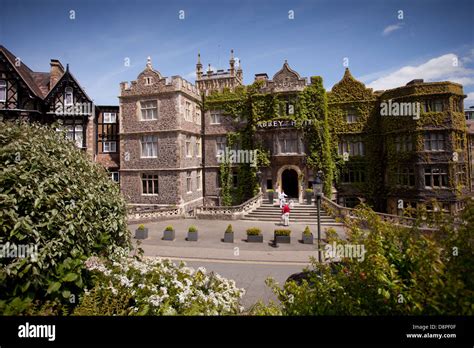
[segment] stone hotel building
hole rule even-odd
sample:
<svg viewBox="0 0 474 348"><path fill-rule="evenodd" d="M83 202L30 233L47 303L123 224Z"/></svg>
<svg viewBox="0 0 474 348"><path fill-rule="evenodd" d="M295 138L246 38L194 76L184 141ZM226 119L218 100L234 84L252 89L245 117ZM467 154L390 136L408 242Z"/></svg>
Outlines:
<svg viewBox="0 0 474 348"><path fill-rule="evenodd" d="M447 212L455 213L463 208L463 200L472 193L466 126L463 105L464 93L461 85L449 82L426 82L416 79L401 87L384 91L374 91L355 79L347 68L343 78L326 93L330 144L336 172L333 183L333 198L340 204L351 207L363 200L373 205L378 211L401 214L403 209L421 204L435 210L430 201L439 200L439 208ZM228 136L245 128L247 115L228 115L220 108L214 108L206 100L243 88L243 73L241 63L237 66L231 51L229 69L212 71L210 65L205 73L198 54L195 85L178 76L167 78L152 67L150 60L135 82L121 84L120 107L120 169L122 191L133 205L180 205L188 211L201 204L216 205L222 204L221 195L220 165L217 160L217 152L227 146ZM259 123L255 138L269 154L270 165L258 168L260 185L264 192L268 189L283 190L297 201L303 202L305 189L310 188L318 170L325 172L326 168L315 168L308 165L308 145L304 142L303 129L294 127L294 119L305 90L311 87L313 79L302 77L285 62L280 70L270 79L266 73L255 74L255 81L259 81L260 94L271 97L273 105L263 116L264 122ZM384 103L415 103L419 108L419 118L387 116L381 111ZM238 188L238 166L232 166L232 189Z"/></svg>

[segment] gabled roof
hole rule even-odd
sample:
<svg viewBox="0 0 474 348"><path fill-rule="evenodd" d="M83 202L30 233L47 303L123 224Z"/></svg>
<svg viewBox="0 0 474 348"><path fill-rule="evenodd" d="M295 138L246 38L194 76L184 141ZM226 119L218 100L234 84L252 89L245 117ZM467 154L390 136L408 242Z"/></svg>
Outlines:
<svg viewBox="0 0 474 348"><path fill-rule="evenodd" d="M301 79L300 75L297 72L290 68L288 63L286 59L281 69L273 76L273 80L278 79L279 76L282 75L291 75L295 78L299 80Z"/></svg>
<svg viewBox="0 0 474 348"><path fill-rule="evenodd" d="M51 89L44 98L46 102L48 100L47 99L51 98L57 91L63 80L67 78L71 79L77 86L77 87L91 103L92 99L90 98L76 79L73 74L71 74L69 70L69 66L67 65L66 71L64 73L61 77Z"/></svg>
<svg viewBox="0 0 474 348"><path fill-rule="evenodd" d="M17 57L7 49L4 46L0 45L0 52L3 53L11 65L20 76L25 83L29 88L34 95L42 99L44 98L45 94L43 91L48 87L44 85L45 78L44 74L50 74L48 73L34 73L22 60L20 65L16 66ZM41 74L41 76L37 75Z"/></svg>

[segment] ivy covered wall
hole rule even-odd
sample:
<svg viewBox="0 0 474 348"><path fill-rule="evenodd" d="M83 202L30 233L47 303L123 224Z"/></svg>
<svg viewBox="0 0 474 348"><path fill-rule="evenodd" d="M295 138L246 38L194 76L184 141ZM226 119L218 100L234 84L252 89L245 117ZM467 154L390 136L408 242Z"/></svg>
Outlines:
<svg viewBox="0 0 474 348"><path fill-rule="evenodd" d="M305 165L315 172L322 170L324 174L324 194L330 198L333 185L337 190L339 197L361 197L378 211L386 211L389 198L414 198L421 202L434 194L425 190L423 183L423 166L428 163L447 163L449 167L450 188L443 190L443 199L453 201L466 193L465 188L456 178L459 166L467 168L466 149L467 143L464 116L462 112L462 86L446 82L409 85L383 92L374 92L352 76L347 68L344 75L329 93L325 91L321 76L311 77L310 82L302 89L273 92L266 88L264 81L258 81L248 86L241 86L232 91L215 92L204 98L204 110L221 110L223 114L232 117L236 122L235 132L227 133L227 145L239 143L241 149L258 149L258 168L253 167L248 164L237 164L223 163L220 167L221 198L224 205L238 204L254 196L258 191L257 170L270 166L272 158L259 135L266 131L258 128L258 122L281 120L294 121L295 129L303 135L306 152ZM434 98L440 98L446 103L443 113L425 109L418 120L407 117L381 116L380 103L388 100L417 102L421 104ZM442 130L446 132L447 148L443 154L426 154L423 150L424 133L431 130ZM394 175L399 165L414 164L418 181L415 188L406 189L397 185ZM363 143L363 151L346 156L339 149L340 144L354 139ZM396 147L399 136L413 136L413 146L403 151ZM239 187L233 188L232 172L237 171ZM458 152L460 158L454 162L451 157L453 152ZM288 113L289 103L295 109Z"/></svg>

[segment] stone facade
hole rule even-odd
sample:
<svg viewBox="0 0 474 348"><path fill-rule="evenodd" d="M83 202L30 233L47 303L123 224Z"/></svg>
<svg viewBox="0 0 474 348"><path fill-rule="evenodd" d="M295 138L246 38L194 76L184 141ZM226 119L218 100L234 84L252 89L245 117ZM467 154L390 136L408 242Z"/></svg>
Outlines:
<svg viewBox="0 0 474 348"><path fill-rule="evenodd" d="M120 133L121 189L131 204L178 205L190 209L202 202L202 150L199 145L201 134L201 112L199 107L200 93L194 85L178 76L167 78L152 68L150 58L145 69L130 86L126 83L121 83L120 108ZM143 178L152 176L152 191L146 186L151 184Z"/></svg>

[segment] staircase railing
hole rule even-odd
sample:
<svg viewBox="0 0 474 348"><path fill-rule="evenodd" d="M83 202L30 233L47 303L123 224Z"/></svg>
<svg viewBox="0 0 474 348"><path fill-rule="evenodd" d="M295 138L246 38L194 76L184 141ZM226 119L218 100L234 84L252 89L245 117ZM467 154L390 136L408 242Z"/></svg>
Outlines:
<svg viewBox="0 0 474 348"><path fill-rule="evenodd" d="M195 214L196 218L201 219L221 219L234 220L242 218L246 214L252 210L256 209L261 205L263 198L263 193L260 193L255 196L241 204L236 206L201 206L195 208Z"/></svg>
<svg viewBox="0 0 474 348"><path fill-rule="evenodd" d="M338 204L323 196L322 200L322 204L327 213L331 215L336 218L345 219L343 218L355 219L359 219L355 212L356 210L352 208L345 207ZM382 221L387 222L398 225L408 227L412 227L418 219L413 218L383 213L375 212L376 215L380 217ZM419 226L419 228L426 231L430 231L437 230L436 228L432 228L426 224Z"/></svg>

